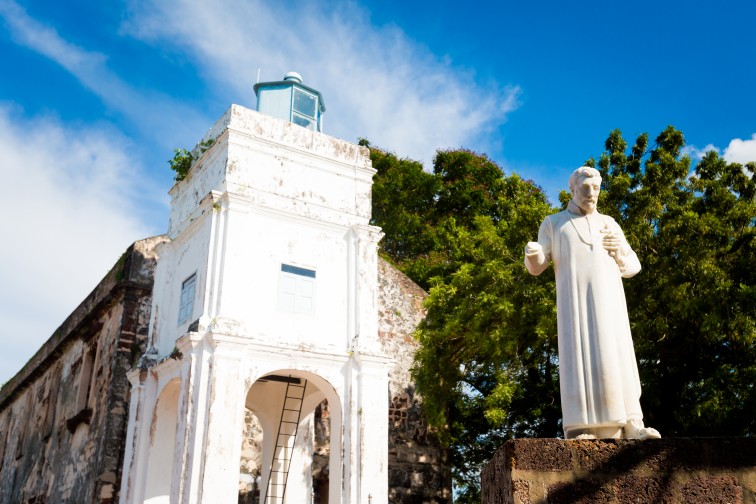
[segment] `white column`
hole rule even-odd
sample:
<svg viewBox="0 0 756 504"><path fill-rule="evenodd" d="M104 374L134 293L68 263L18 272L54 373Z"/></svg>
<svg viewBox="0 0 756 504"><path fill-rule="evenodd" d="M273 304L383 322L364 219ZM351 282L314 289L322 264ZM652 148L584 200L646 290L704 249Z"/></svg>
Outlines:
<svg viewBox="0 0 756 504"><path fill-rule="evenodd" d="M150 441L149 437L156 401L156 391L157 381L151 372L133 368L127 375L131 385L131 393L129 413L129 421L126 439L126 446L122 474L122 489L119 501L123 504L137 504L143 501L149 455Z"/></svg>
<svg viewBox="0 0 756 504"><path fill-rule="evenodd" d="M354 349L364 353L377 354L381 353L377 332L377 243L383 235L377 227L365 225L359 225L351 228L356 235L356 255L354 267L356 272L355 312L354 317L356 325L356 337Z"/></svg>
<svg viewBox="0 0 756 504"><path fill-rule="evenodd" d="M231 339L224 339L222 335L213 335L215 347L212 363L211 388L208 400L207 432L213 434L205 436L204 468L202 478L201 501L222 504L235 504L238 500L239 467L241 452L241 440L244 418L243 414L246 388L245 384L247 376L243 376L244 347Z"/></svg>
<svg viewBox="0 0 756 504"><path fill-rule="evenodd" d="M177 347L183 355L181 373L182 390L179 399L179 426L176 436L178 462L174 466L173 502L179 502L183 504L196 504L202 502L201 491L201 484L204 453L204 442L207 430L207 415L213 345L198 333L189 333L177 341Z"/></svg>
<svg viewBox="0 0 756 504"><path fill-rule="evenodd" d="M135 441L138 437L140 433L141 424L137 425L136 419L141 416L141 398L144 388L141 381L139 369L133 369L126 374L131 384L129 408L129 415L122 471L121 488L119 502L121 504L125 504L133 502L134 486L133 482L134 478L135 459L138 455L137 450L138 447Z"/></svg>
<svg viewBox="0 0 756 504"><path fill-rule="evenodd" d="M388 359L363 355L358 357L361 370L358 385L360 387L358 417L360 426L359 431L360 458L359 465L359 493L352 502L359 503L381 503L388 502L388 409L389 405L388 390Z"/></svg>
<svg viewBox="0 0 756 504"><path fill-rule="evenodd" d="M360 468L361 456L359 439L361 434L360 428L359 394L360 388L360 366L354 353L345 366L346 382L344 403L343 440L343 471L344 477L341 503L358 504ZM330 450L333 451L333 445Z"/></svg>
<svg viewBox="0 0 756 504"><path fill-rule="evenodd" d="M201 323L205 327L209 325L211 320L220 312L220 297L223 267L225 258L226 249L228 218L228 193L221 193L217 191L211 191L212 202L211 241L208 254L207 273L207 280L205 284L204 307L203 307Z"/></svg>
<svg viewBox="0 0 756 504"><path fill-rule="evenodd" d="M369 502L371 497L373 503L388 502L388 368L389 360L379 356L362 355L355 353L350 360L347 377L348 382L347 403L345 408L344 437L344 473L347 477L345 481L342 503L361 504Z"/></svg>
<svg viewBox="0 0 756 504"><path fill-rule="evenodd" d="M288 504L310 503L312 500L312 470L313 448L314 425L312 421L314 417L312 412L301 420L298 427L296 439L292 455L290 468L286 482L285 501Z"/></svg>

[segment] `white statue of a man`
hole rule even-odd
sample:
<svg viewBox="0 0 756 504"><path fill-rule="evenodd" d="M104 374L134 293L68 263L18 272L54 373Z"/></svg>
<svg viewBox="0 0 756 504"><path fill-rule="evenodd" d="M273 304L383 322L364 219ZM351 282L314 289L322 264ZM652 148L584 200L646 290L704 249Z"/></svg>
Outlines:
<svg viewBox="0 0 756 504"><path fill-rule="evenodd" d="M573 172L568 182L572 197L567 210L549 216L541 223L537 242L528 242L525 252L525 266L532 275L539 275L553 262L555 271L557 296L559 366L563 425L566 438L623 438L634 439L661 438L658 431L644 426L640 402L641 388L631 335L622 279L634 276L642 269L637 256L630 247L616 221L596 210L601 181L600 173L595 168L581 167Z"/></svg>

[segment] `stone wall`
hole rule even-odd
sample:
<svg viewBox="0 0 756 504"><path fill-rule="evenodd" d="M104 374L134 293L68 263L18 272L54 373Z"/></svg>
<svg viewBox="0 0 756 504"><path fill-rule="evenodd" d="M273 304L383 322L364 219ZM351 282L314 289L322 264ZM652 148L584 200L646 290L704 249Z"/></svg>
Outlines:
<svg viewBox="0 0 756 504"><path fill-rule="evenodd" d="M256 416L249 410L245 408L244 429L242 436L242 444L240 468L239 495L238 504L257 504L259 500L259 489L262 464L262 439L263 437L262 428Z"/></svg>
<svg viewBox="0 0 756 504"><path fill-rule="evenodd" d="M378 324L380 341L384 352L395 360L396 364L389 373L389 494L390 502L397 504L422 503L442 503L451 502L451 475L446 452L439 445L435 436L429 429L422 413L420 396L416 393L410 374L417 342L412 335L425 315L423 302L427 295L424 291L407 277L385 261L379 258L378 267Z"/></svg>
<svg viewBox="0 0 756 504"><path fill-rule="evenodd" d="M125 375L144 348L147 334L155 258L154 247L165 239L158 237L135 242L99 284L20 371L0 391L0 504L74 502L78 503L113 502L117 500L128 412L129 384Z"/></svg>
<svg viewBox="0 0 756 504"><path fill-rule="evenodd" d="M595 504L603 503L672 504L756 504L756 438L669 438L658 440L635 441L623 440L596 440L520 439L507 441L484 469L481 475L483 504Z"/></svg>

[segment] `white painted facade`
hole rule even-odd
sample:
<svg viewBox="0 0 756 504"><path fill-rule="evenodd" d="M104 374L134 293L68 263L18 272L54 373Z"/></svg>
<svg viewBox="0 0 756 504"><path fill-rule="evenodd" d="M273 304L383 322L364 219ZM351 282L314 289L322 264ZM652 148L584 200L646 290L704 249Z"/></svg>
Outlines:
<svg viewBox="0 0 756 504"><path fill-rule="evenodd" d="M267 478L284 400L285 383L259 379L271 375L308 380L284 502L311 503L312 487L307 472L312 450L309 433L312 410L327 398L331 417L329 503L380 503L388 501L388 358L381 353L376 329L377 247L381 229L370 226L372 170L368 149L233 105L205 136L216 141L198 160L187 177L173 187L168 242L160 246L155 278L149 344L156 362L131 371L132 392L120 503L237 503L244 409L252 410L263 426L263 483ZM190 316L179 322L182 284L196 274Z"/></svg>

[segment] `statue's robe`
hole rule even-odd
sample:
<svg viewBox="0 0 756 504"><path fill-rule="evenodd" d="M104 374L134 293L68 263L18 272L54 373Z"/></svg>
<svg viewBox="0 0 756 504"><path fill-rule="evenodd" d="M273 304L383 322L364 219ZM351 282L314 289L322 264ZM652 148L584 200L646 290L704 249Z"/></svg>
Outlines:
<svg viewBox="0 0 756 504"><path fill-rule="evenodd" d="M525 264L531 273L538 275L548 266L549 259L554 263L557 294L559 367L563 424L566 436L571 438L570 431L588 428L623 426L629 419L643 419L639 401L641 390L621 277L631 277L641 270L637 255L632 251L615 219L595 211L585 217L571 201L569 209L547 217L540 227L538 239L546 259L540 266L526 256ZM621 254L625 263L622 271L602 245L603 229L612 230L621 240Z"/></svg>

